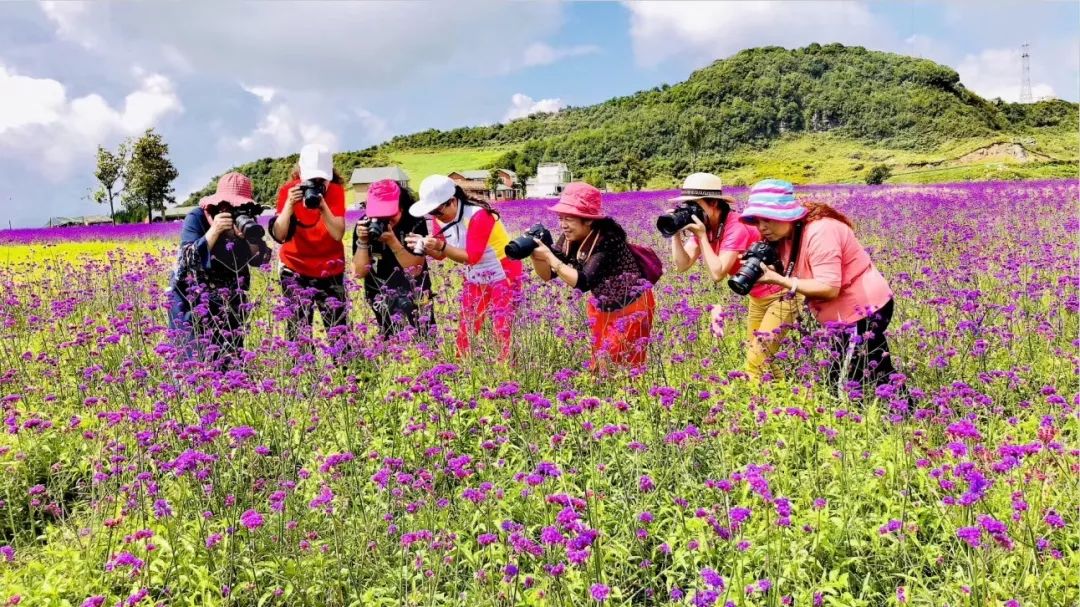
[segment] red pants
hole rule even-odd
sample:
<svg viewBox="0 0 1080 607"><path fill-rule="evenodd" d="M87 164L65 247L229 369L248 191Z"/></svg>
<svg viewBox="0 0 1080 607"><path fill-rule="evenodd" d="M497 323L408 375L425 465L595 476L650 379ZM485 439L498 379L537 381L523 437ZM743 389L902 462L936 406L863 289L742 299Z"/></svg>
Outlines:
<svg viewBox="0 0 1080 607"><path fill-rule="evenodd" d="M656 305L652 290L650 288L635 301L621 309L609 312L599 311L590 300L587 307L587 312L593 335L591 369L605 368L607 361L620 366L636 368L645 365L648 344Z"/></svg>
<svg viewBox="0 0 1080 607"><path fill-rule="evenodd" d="M508 278L498 282L486 284L464 283L461 299L459 325L456 340L458 355L463 356L471 351L473 338L479 335L483 327L485 319L490 315L495 334L499 342L502 359L507 360L510 354L513 321L519 297L513 283Z"/></svg>

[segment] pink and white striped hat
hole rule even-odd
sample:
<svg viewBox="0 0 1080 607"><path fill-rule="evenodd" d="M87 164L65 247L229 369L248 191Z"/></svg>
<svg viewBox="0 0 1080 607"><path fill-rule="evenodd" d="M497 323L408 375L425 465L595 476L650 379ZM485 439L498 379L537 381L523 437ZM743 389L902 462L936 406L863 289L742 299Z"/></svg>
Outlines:
<svg viewBox="0 0 1080 607"><path fill-rule="evenodd" d="M787 181L775 179L767 179L758 182L752 186L747 205L740 215L740 222L753 224L759 219L767 219L785 222L795 222L806 215L807 209L796 200L793 184Z"/></svg>

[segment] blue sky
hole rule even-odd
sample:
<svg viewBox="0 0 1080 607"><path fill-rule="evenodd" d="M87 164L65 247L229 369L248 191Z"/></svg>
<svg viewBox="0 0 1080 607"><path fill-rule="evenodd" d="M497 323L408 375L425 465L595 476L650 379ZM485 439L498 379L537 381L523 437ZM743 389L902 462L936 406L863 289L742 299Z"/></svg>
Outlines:
<svg viewBox="0 0 1080 607"><path fill-rule="evenodd" d="M272 3L195 1L183 3L0 3L0 182L0 209L14 227L41 225L52 215L101 213L105 209L89 201L96 145L112 146L152 125L164 134L181 175L175 185L180 199L229 166L262 157L296 152L305 141L321 141L340 151L368 147L396 134L502 121L527 112L585 105L684 79L695 69L751 46L776 45L794 48L813 42L838 42L930 58L957 69L965 85L988 98L1018 99L1020 78L1019 45L1031 43L1033 94L1077 100L1080 65L1080 9L1076 2L1028 2L688 2L562 3L552 2Z"/></svg>

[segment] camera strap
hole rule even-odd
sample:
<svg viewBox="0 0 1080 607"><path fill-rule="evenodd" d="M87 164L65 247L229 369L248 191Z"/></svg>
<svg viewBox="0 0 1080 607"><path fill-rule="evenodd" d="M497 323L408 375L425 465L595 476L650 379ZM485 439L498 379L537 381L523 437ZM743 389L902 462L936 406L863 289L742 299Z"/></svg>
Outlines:
<svg viewBox="0 0 1080 607"><path fill-rule="evenodd" d="M784 272L784 277L790 277L794 269L797 262L803 234L804 222L800 221L795 224L792 239L792 247L790 256Z"/></svg>

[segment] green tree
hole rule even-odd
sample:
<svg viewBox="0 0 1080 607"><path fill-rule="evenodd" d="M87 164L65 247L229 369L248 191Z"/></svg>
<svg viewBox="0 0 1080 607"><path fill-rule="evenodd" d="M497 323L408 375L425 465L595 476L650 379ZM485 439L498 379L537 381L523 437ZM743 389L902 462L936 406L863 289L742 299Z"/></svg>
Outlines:
<svg viewBox="0 0 1080 607"><path fill-rule="evenodd" d="M498 186L502 184L500 173L498 169L494 168L491 169L485 182L485 186L491 194L492 199L496 199L497 190Z"/></svg>
<svg viewBox="0 0 1080 607"><path fill-rule="evenodd" d="M692 172L696 164L697 156L705 140L707 120L704 116L698 114L689 118L682 126L680 133L681 137L689 150L691 155L690 166Z"/></svg>
<svg viewBox="0 0 1080 607"><path fill-rule="evenodd" d="M126 170L127 158L127 143L121 143L115 153L99 145L97 152L97 165L94 175L98 182L98 187L92 194L93 200L100 204L108 202L110 209L110 218L116 223L115 201L123 190L121 182Z"/></svg>
<svg viewBox="0 0 1080 607"><path fill-rule="evenodd" d="M131 155L124 176L126 186L123 198L124 206L132 210L145 207L148 219L152 222L154 209L164 210L166 202L175 201L172 183L179 175L168 156L168 146L160 135L151 128L130 145Z"/></svg>
<svg viewBox="0 0 1080 607"><path fill-rule="evenodd" d="M618 173L620 177L630 190L640 190L647 183L649 176L648 166L638 153L625 154L618 167Z"/></svg>
<svg viewBox="0 0 1080 607"><path fill-rule="evenodd" d="M891 175L891 169L887 166L882 164L872 167L867 174L865 180L866 184L871 185L876 185L884 183Z"/></svg>

